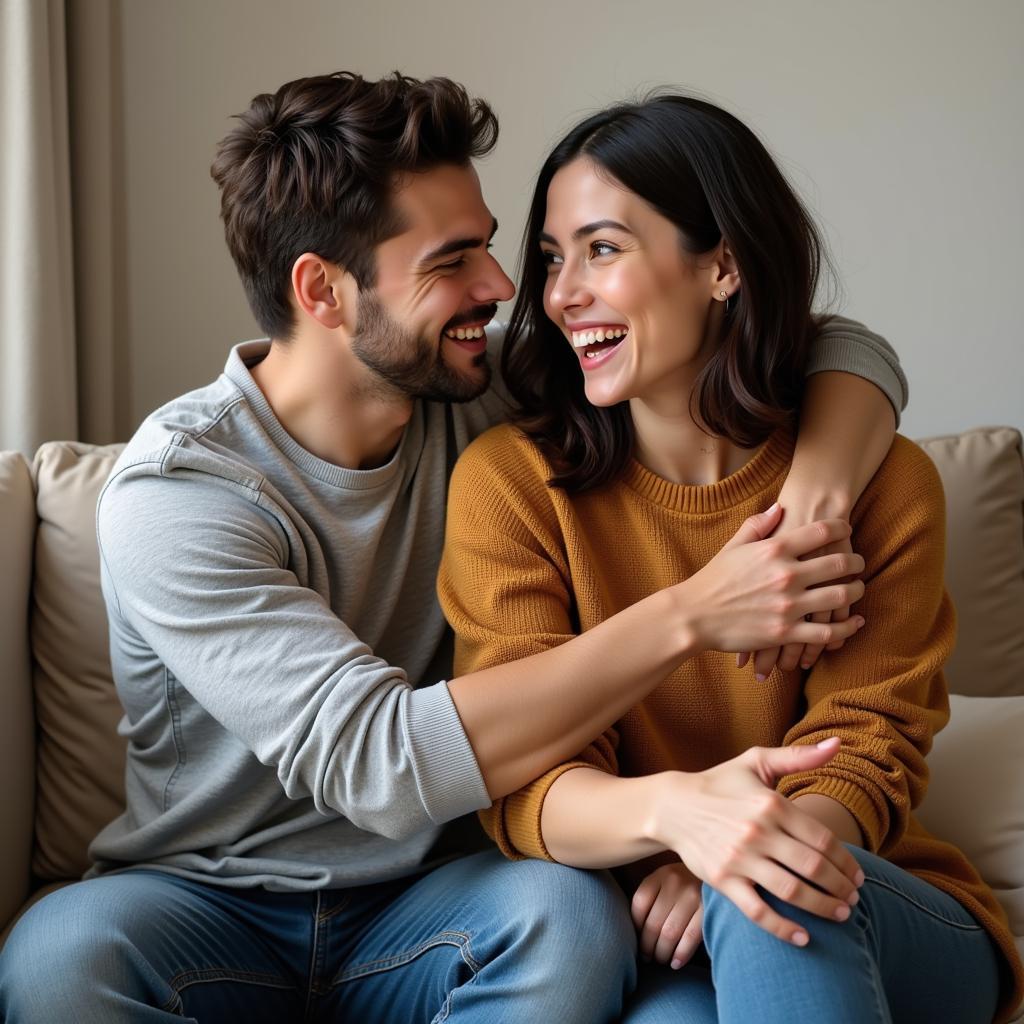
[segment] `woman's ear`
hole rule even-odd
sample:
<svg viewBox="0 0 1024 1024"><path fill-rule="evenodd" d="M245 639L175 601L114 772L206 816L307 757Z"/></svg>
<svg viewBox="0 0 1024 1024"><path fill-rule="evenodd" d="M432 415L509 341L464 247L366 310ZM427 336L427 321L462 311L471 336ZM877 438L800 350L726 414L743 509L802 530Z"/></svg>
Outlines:
<svg viewBox="0 0 1024 1024"><path fill-rule="evenodd" d="M735 258L727 241L723 237L716 248L712 265L712 276L713 298L720 301L726 301L731 298L739 291L741 284L738 268Z"/></svg>
<svg viewBox="0 0 1024 1024"><path fill-rule="evenodd" d="M328 329L347 328L354 326L358 288L352 275L340 267L313 253L305 253L298 257L292 267L291 280L293 294L298 310Z"/></svg>

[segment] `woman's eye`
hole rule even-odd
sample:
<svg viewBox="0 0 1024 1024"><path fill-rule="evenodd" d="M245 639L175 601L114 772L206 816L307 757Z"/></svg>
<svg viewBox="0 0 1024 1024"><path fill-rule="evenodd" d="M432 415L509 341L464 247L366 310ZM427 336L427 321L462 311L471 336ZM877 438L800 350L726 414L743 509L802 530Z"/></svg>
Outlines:
<svg viewBox="0 0 1024 1024"><path fill-rule="evenodd" d="M562 257L555 253L547 250L542 250L542 259L545 265L549 267L560 265L563 261Z"/></svg>
<svg viewBox="0 0 1024 1024"><path fill-rule="evenodd" d="M600 241L592 243L591 248L591 256L604 256L613 254L619 251L617 248L609 243Z"/></svg>

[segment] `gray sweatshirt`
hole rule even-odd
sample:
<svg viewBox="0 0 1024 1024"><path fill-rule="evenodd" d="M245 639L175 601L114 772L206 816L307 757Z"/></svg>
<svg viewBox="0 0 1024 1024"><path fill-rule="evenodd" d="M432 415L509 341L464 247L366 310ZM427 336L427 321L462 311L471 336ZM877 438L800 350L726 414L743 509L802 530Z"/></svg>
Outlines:
<svg viewBox="0 0 1024 1024"><path fill-rule="evenodd" d="M385 466L353 471L325 462L297 445L277 420L247 368L266 354L268 341L238 344L217 381L159 408L144 422L119 459L98 501L98 536L115 682L126 713L119 729L128 742L125 811L93 840L90 876L134 864L225 885L307 890L380 882L418 871L435 857L442 824L490 804L486 788L445 682L451 663L434 586L443 539L447 478L456 453L508 412L499 386L471 403L453 406L417 401L397 451ZM874 380L901 410L907 386L891 348L858 324L836 320L813 351L809 372L841 368ZM491 332L494 366L501 332Z"/></svg>

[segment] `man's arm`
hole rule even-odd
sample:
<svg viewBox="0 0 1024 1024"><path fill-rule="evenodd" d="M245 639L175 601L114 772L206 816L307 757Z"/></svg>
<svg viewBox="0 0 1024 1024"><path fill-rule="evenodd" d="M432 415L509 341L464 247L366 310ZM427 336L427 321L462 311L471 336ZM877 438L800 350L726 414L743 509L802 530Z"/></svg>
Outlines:
<svg viewBox="0 0 1024 1024"><path fill-rule="evenodd" d="M853 507L888 452L908 397L907 383L895 353L885 340L854 321L836 317L824 321L810 354L794 459L779 499L784 512L779 534L822 518L848 519ZM776 663L785 671L812 666L821 653L821 646L788 645L783 649L769 647L754 656L754 671L758 678L766 677ZM817 621L839 621L849 617L848 607L818 617ZM838 545L836 550L850 551L849 543Z"/></svg>

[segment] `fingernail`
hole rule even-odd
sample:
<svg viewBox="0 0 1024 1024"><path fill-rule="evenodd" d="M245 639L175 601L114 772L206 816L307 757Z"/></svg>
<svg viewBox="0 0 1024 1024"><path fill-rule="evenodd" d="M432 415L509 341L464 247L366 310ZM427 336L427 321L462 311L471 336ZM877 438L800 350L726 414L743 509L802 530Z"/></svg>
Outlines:
<svg viewBox="0 0 1024 1024"><path fill-rule="evenodd" d="M835 908L834 915L835 919L841 922L845 921L850 917L851 911L850 907L846 904L842 904Z"/></svg>
<svg viewBox="0 0 1024 1024"><path fill-rule="evenodd" d="M682 965L681 961L677 959L673 959L671 962L671 968L675 970L680 969Z"/></svg>
<svg viewBox="0 0 1024 1024"><path fill-rule="evenodd" d="M855 884L859 887L863 885L865 880L865 876L862 870L858 870L858 871L854 878Z"/></svg>
<svg viewBox="0 0 1024 1024"><path fill-rule="evenodd" d="M859 893L855 890L851 895L848 900L848 902L851 907L856 905L860 901Z"/></svg>
<svg viewBox="0 0 1024 1024"><path fill-rule="evenodd" d="M827 747L833 744L837 738L835 737L830 737L826 739L819 742L816 746L820 749Z"/></svg>
<svg viewBox="0 0 1024 1024"><path fill-rule="evenodd" d="M809 941L809 937L807 933L802 931L798 931L793 934L791 940L793 944L799 947L802 947L807 945Z"/></svg>
<svg viewBox="0 0 1024 1024"><path fill-rule="evenodd" d="M767 677L766 675L761 673L756 673L755 677L758 683L763 683Z"/></svg>
<svg viewBox="0 0 1024 1024"><path fill-rule="evenodd" d="M858 616L857 619L857 628L862 628L865 623L865 618Z"/></svg>
<svg viewBox="0 0 1024 1024"><path fill-rule="evenodd" d="M775 502L767 509L765 514L769 514L774 512L779 506L779 502Z"/></svg>
<svg viewBox="0 0 1024 1024"><path fill-rule="evenodd" d="M807 670L811 668L811 663L808 661L801 662L801 669Z"/></svg>

